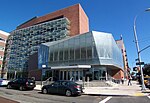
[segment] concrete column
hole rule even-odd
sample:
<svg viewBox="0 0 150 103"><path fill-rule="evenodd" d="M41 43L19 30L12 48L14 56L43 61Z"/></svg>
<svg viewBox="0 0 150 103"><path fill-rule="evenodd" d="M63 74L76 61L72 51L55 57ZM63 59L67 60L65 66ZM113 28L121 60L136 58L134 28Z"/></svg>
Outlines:
<svg viewBox="0 0 150 103"><path fill-rule="evenodd" d="M54 70L52 70L52 77L54 77Z"/></svg>
<svg viewBox="0 0 150 103"><path fill-rule="evenodd" d="M76 82L76 70L74 70L74 79Z"/></svg>
<svg viewBox="0 0 150 103"><path fill-rule="evenodd" d="M63 75L62 73L62 80L64 80L64 71L62 71Z"/></svg>
<svg viewBox="0 0 150 103"><path fill-rule="evenodd" d="M83 73L83 69L82 68L81 73L82 81L84 76Z"/></svg>
<svg viewBox="0 0 150 103"><path fill-rule="evenodd" d="M59 69L59 81L60 79L61 73L60 75L61 71Z"/></svg>
<svg viewBox="0 0 150 103"><path fill-rule="evenodd" d="M71 79L72 75L72 71L70 69L69 81Z"/></svg>
<svg viewBox="0 0 150 103"><path fill-rule="evenodd" d="M107 71L106 69L105 75L106 77L106 82L108 80L108 76Z"/></svg>
<svg viewBox="0 0 150 103"><path fill-rule="evenodd" d="M92 68L92 80L94 80L94 68Z"/></svg>
<svg viewBox="0 0 150 103"><path fill-rule="evenodd" d="M68 70L66 70L66 80L68 80Z"/></svg>
<svg viewBox="0 0 150 103"><path fill-rule="evenodd" d="M80 79L80 70L78 70L78 82Z"/></svg>

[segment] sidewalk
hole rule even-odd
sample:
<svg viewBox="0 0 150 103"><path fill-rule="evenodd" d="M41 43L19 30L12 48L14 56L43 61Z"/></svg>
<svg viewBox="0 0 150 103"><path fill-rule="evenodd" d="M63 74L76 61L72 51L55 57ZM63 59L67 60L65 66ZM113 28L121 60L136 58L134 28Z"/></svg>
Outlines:
<svg viewBox="0 0 150 103"><path fill-rule="evenodd" d="M137 81L132 81L132 85L130 86L127 85L127 82L126 82L123 84L119 84L115 85L112 87L84 87L83 91L84 93L82 94L89 95L99 95L116 96L120 95L118 96L143 96L148 95L150 94L150 90L146 90L148 91L144 93L142 93L141 88ZM35 90L41 90L41 85L37 85L35 88Z"/></svg>
<svg viewBox="0 0 150 103"><path fill-rule="evenodd" d="M93 95L105 95L118 96L116 95L125 96L144 96L149 94L150 92L150 90L147 90L147 93L142 93L141 88L137 81L132 81L132 85L130 86L127 85L127 82L126 82L123 84L119 84L112 87L85 87L84 92L84 94Z"/></svg>

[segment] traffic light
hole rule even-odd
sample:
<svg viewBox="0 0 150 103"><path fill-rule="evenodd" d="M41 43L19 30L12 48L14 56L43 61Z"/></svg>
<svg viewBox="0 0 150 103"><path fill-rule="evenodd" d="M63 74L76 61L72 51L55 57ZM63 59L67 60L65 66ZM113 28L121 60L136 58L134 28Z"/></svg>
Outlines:
<svg viewBox="0 0 150 103"><path fill-rule="evenodd" d="M133 67L133 71L137 71L137 67Z"/></svg>

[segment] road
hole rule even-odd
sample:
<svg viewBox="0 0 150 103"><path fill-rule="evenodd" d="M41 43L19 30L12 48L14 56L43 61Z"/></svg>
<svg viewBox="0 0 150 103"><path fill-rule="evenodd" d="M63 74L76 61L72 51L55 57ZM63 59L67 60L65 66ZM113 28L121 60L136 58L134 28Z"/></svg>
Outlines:
<svg viewBox="0 0 150 103"><path fill-rule="evenodd" d="M86 95L78 96L68 97L60 95L44 94L43 94L39 91L35 90L31 91L22 91L11 89L7 89L4 87L0 87L0 102L1 103L2 98L1 97L4 97L11 100L17 101L21 103L149 103L150 99L150 97L146 96L107 96L109 97L105 96L96 96ZM8 102L11 103L15 103L13 102Z"/></svg>
<svg viewBox="0 0 150 103"><path fill-rule="evenodd" d="M0 97L4 97L9 99L17 101L21 103L98 103L107 97L105 96L94 96L84 95L80 96L68 97L60 95L44 94L43 94L39 91L34 90L32 91L22 91L10 89L6 89L5 87L0 87Z"/></svg>
<svg viewBox="0 0 150 103"><path fill-rule="evenodd" d="M150 103L150 97L146 96L110 96L106 98L100 102L98 103Z"/></svg>

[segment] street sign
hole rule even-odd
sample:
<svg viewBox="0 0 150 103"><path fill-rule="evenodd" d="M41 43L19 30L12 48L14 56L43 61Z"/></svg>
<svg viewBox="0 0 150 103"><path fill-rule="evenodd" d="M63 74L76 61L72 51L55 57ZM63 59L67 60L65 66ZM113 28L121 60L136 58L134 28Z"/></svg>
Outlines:
<svg viewBox="0 0 150 103"><path fill-rule="evenodd" d="M144 62L137 62L136 65L144 65Z"/></svg>

